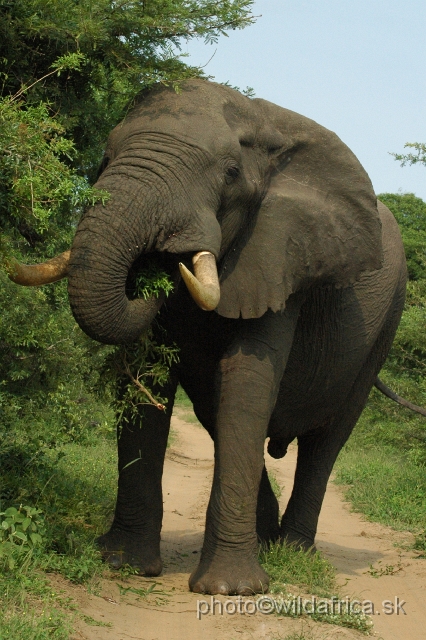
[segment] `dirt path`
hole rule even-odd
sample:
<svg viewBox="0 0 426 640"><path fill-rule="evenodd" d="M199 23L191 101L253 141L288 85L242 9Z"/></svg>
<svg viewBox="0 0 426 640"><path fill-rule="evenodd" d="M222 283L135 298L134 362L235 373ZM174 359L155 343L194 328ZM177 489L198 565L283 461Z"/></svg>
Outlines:
<svg viewBox="0 0 426 640"><path fill-rule="evenodd" d="M164 518L162 547L165 568L154 589L163 592L143 598L133 591L120 592L115 580L103 580L101 595L90 595L81 587L66 587L66 591L77 601L83 614L106 626L93 626L77 619L74 638L90 640L188 640L215 640L219 638L249 640L259 639L278 640L292 633L304 633L307 639L333 640L362 638L361 634L355 631L299 619L279 618L275 615L249 614L220 615L218 605L215 615L197 615L197 600L211 601L210 597L200 597L188 592L188 576L197 564L203 536L205 512L210 488L213 466L213 447L208 435L201 427L174 416L172 425L178 437L167 455L164 478ZM319 524L317 545L336 567L345 595L373 602L375 607L374 626L375 636L387 640L424 640L426 633L426 560L415 559L413 553L397 551L393 544L407 538L378 525L366 522L359 515L351 513L342 499L340 490L331 483L328 489ZM284 487L281 503L282 511L290 492L297 450L291 446L285 460L277 461L267 457L267 467L273 470L280 485ZM382 603L385 599L394 602L397 597L406 614L399 610L399 615L383 615ZM155 580L133 577L125 584L132 589L148 588ZM371 564L378 573L394 571L391 575L372 576ZM57 587L64 588L63 582L58 579Z"/></svg>
<svg viewBox="0 0 426 640"><path fill-rule="evenodd" d="M337 569L339 582L344 588L345 595L363 600L370 600L374 605L374 631L384 640L424 640L426 636L426 560L417 558L417 554L403 550L394 544L406 546L413 542L413 537L406 533L398 533L378 524L365 521L361 515L350 512L348 504L343 501L341 489L330 481L328 486L320 517L316 541L316 545ZM285 488L280 501L283 509L290 495L297 452L296 447L290 447L287 455L286 465L270 458L268 467L274 470L279 484ZM392 601L395 612L391 614L384 614L382 604L384 600Z"/></svg>

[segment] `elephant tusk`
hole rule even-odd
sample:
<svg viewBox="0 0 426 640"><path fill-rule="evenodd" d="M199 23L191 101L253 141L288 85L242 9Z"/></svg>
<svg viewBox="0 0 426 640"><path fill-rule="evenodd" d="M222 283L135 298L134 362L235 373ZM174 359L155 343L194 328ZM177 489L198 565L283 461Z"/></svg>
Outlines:
<svg viewBox="0 0 426 640"><path fill-rule="evenodd" d="M213 254L207 251L201 251L194 255L192 259L195 276L188 270L184 264L179 263L180 272L191 296L198 306L202 309L208 311L214 310L218 306L220 298L220 288L215 258Z"/></svg>
<svg viewBox="0 0 426 640"><path fill-rule="evenodd" d="M70 249L61 254L43 263L35 265L30 265L22 264L14 259L9 260L7 264L8 275L11 280L17 284L25 286L37 286L52 283L67 277L68 266L70 255Z"/></svg>

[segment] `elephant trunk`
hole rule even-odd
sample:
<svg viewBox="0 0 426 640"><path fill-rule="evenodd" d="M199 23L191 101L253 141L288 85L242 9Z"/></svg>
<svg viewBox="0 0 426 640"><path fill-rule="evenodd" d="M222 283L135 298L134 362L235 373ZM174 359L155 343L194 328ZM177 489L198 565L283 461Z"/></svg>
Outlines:
<svg viewBox="0 0 426 640"><path fill-rule="evenodd" d="M111 217L105 207L98 205L84 216L79 226L72 246L70 260L68 266L68 289L71 308L75 318L82 329L91 337L101 342L112 344L128 343L137 339L151 324L164 299L164 295L147 299L129 300L126 294L126 284L130 268L134 262L143 251L148 242L141 235L133 232L132 228L121 218Z"/></svg>
<svg viewBox="0 0 426 640"><path fill-rule="evenodd" d="M147 299L129 300L126 294L126 285L130 268L142 254L157 252L180 253L196 253L193 257L195 275L190 282L183 276L194 299L202 308L210 310L217 306L220 292L214 255L218 253L220 242L220 228L214 215L210 214L195 216L187 215L182 222L177 223L176 218L183 219L177 213L175 207L166 207L164 200L160 201L147 190L142 194L140 190L136 193L120 193L115 190L111 199L106 205L98 204L88 211L79 224L71 250L71 254L67 269L69 300L74 317L82 329L92 338L108 344L128 343L136 340L150 325L164 300L164 294ZM191 226L193 219L203 221Z"/></svg>

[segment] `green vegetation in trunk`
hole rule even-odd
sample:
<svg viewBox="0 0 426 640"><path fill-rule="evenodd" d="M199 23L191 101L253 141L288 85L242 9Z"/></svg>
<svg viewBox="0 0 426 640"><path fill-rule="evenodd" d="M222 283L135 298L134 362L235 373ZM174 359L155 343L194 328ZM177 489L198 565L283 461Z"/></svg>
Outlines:
<svg viewBox="0 0 426 640"><path fill-rule="evenodd" d="M133 343L109 348L109 353L102 366L100 379L103 386L106 401L112 397L111 404L115 410L117 421L121 421L125 412L128 416L129 407L132 415L138 415L138 407L142 404L152 404L160 410L165 410L165 400L157 396L153 396L150 389L162 387L168 381L170 366L179 360L178 348L173 344L167 344L167 336L157 327L157 334L161 333L161 341L154 337L154 331L152 327ZM132 278L131 291L127 294L132 298L143 298L158 297L162 291L167 297L173 290L173 284L167 273L162 270L155 260L152 260L134 273Z"/></svg>

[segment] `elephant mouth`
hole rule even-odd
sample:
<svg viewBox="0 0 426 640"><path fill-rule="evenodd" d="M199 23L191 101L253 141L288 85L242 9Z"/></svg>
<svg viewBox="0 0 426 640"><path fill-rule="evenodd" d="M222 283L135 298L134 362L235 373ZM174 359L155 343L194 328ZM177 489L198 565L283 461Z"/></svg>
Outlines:
<svg viewBox="0 0 426 640"><path fill-rule="evenodd" d="M204 251L177 257L179 256L167 252L140 255L130 268L126 283L126 295L130 301L140 297L146 298L152 295L156 295L161 288L167 293L172 289L179 273L184 281L191 296L200 308L206 311L212 311L218 306L220 299L220 288L215 258L209 251ZM192 273L188 267L192 262L194 273Z"/></svg>
<svg viewBox="0 0 426 640"><path fill-rule="evenodd" d="M130 268L126 282L125 290L127 298L131 300L141 297L148 298L159 294L161 289L161 281L169 282L171 290L178 269L193 299L201 309L208 311L213 310L218 306L220 298L220 289L215 256L206 250L192 254L193 274L183 262L178 260L176 254L165 253L149 254L143 254L137 258ZM69 250L45 262L37 265L28 265L13 261L8 266L9 278L17 284L25 286L36 286L53 283L68 276L68 268L70 257Z"/></svg>
<svg viewBox="0 0 426 640"><path fill-rule="evenodd" d="M158 297L159 292L162 290L167 294L171 291L176 280L178 269L177 257L170 253L164 252L162 253L145 253L140 255L132 264L128 272L125 285L125 294L128 300L130 301L140 298Z"/></svg>

